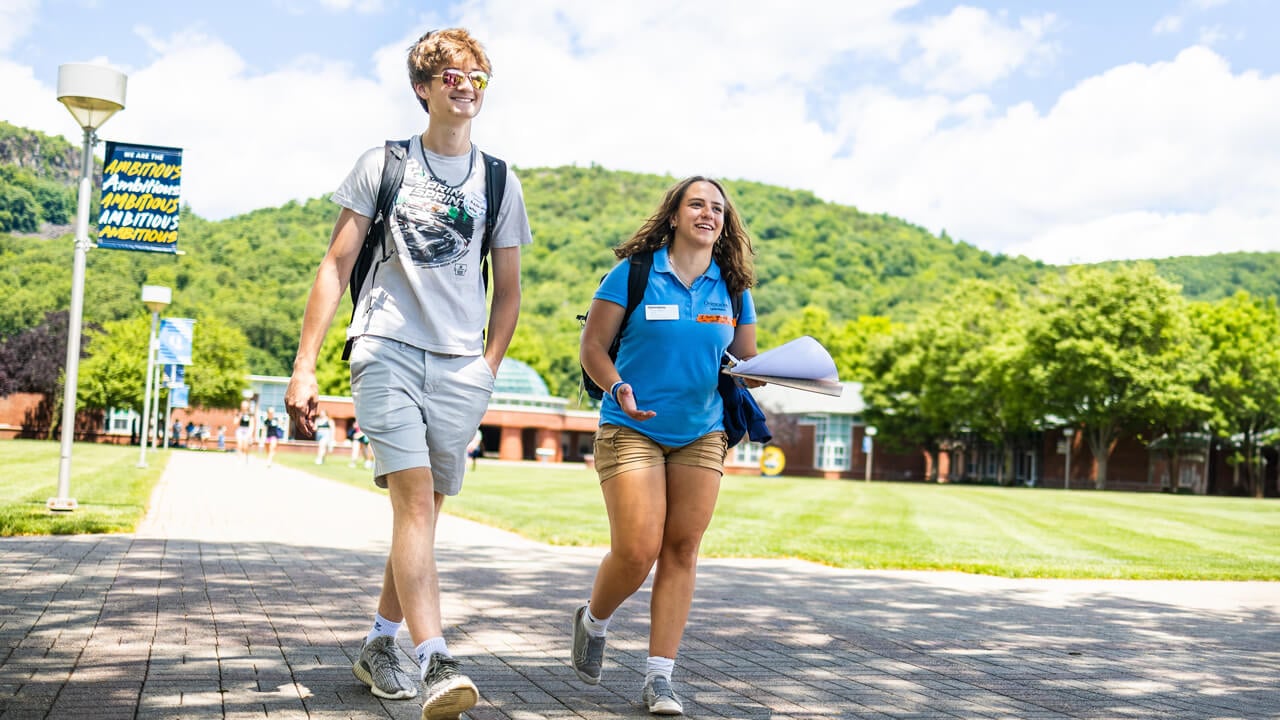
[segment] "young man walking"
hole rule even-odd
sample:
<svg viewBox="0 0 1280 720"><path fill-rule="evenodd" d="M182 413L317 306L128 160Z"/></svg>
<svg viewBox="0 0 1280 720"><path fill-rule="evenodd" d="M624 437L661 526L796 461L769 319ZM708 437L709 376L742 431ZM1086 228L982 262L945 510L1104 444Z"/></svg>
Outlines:
<svg viewBox="0 0 1280 720"><path fill-rule="evenodd" d="M402 181L386 223L386 247L365 279L347 335L353 342L350 358L355 413L375 452L375 483L388 489L393 512L392 536L378 607L352 672L380 698L403 699L418 696L419 688L400 663L394 638L404 622L416 647L425 720L455 718L478 700L478 691L451 654L444 639L434 547L437 517L445 498L461 491L467 445L483 417L498 369L516 327L520 303L520 247L532 241L518 178L508 171L500 208L486 206L486 173L494 171L471 141L471 123L482 107L492 68L483 47L464 29L428 32L408 51L408 72L414 94L428 115L427 130L410 141ZM383 146L364 153L332 198L343 207L309 296L286 404L295 422L308 433L313 432L318 400L315 361L374 217L385 158ZM490 240L493 296L487 319L481 250L489 214L497 214Z"/></svg>

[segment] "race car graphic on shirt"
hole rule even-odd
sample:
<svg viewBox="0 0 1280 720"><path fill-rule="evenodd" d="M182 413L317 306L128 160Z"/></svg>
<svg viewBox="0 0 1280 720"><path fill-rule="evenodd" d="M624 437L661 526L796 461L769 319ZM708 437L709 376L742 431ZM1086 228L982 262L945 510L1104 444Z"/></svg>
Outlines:
<svg viewBox="0 0 1280 720"><path fill-rule="evenodd" d="M411 261L415 266L431 268L452 265L463 259L469 250L477 223L477 216L482 210L483 197L471 195L430 178L401 194L395 213L395 220Z"/></svg>

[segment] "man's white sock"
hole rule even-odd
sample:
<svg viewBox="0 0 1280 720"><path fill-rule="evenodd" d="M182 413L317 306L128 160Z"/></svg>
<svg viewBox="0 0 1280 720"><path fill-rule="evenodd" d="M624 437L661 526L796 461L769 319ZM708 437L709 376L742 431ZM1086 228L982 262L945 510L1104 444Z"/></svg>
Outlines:
<svg viewBox="0 0 1280 720"><path fill-rule="evenodd" d="M403 622L393 622L385 618L378 613L375 613L375 618L371 630L367 636L365 642L367 644L378 637L387 636L394 638L397 634Z"/></svg>
<svg viewBox="0 0 1280 720"><path fill-rule="evenodd" d="M416 646L415 651L416 658L419 664L419 669L420 679L424 678L428 669L430 656L433 654L439 654L447 658L451 657L445 641L443 637L435 637L427 640Z"/></svg>

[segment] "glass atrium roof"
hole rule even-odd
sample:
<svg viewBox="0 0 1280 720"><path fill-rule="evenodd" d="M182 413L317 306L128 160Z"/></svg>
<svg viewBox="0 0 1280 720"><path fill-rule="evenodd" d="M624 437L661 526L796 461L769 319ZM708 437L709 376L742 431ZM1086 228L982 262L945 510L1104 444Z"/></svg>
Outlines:
<svg viewBox="0 0 1280 720"><path fill-rule="evenodd" d="M544 381L533 368L524 362L507 357L501 363L495 382L494 393L516 394L539 397L550 397L551 393Z"/></svg>

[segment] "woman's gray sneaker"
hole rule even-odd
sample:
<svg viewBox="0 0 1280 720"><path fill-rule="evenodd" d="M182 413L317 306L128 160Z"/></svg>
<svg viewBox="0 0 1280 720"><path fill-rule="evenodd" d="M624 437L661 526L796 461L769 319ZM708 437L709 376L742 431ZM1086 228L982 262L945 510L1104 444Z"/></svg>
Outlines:
<svg viewBox="0 0 1280 720"><path fill-rule="evenodd" d="M572 648L572 660L575 671L581 680L592 685L599 684L601 677L604 652L606 641L606 637L596 637L587 632L584 623L584 617L588 606L584 605L575 610L573 621Z"/></svg>
<svg viewBox="0 0 1280 720"><path fill-rule="evenodd" d="M400 664L395 639L388 636L381 636L365 643L352 669L354 676L368 686L374 695L386 699L407 699L415 697L418 692L417 685L409 674L404 671Z"/></svg>
<svg viewBox="0 0 1280 720"><path fill-rule="evenodd" d="M660 675L651 675L646 677L642 695L642 699L651 714L660 715L683 715L683 707L678 697L674 692L668 679Z"/></svg>
<svg viewBox="0 0 1280 720"><path fill-rule="evenodd" d="M473 707L478 699L478 690L472 681L458 670L459 663L456 659L433 653L429 659L427 671L423 679L424 700L422 712L422 720L457 720L461 713Z"/></svg>

